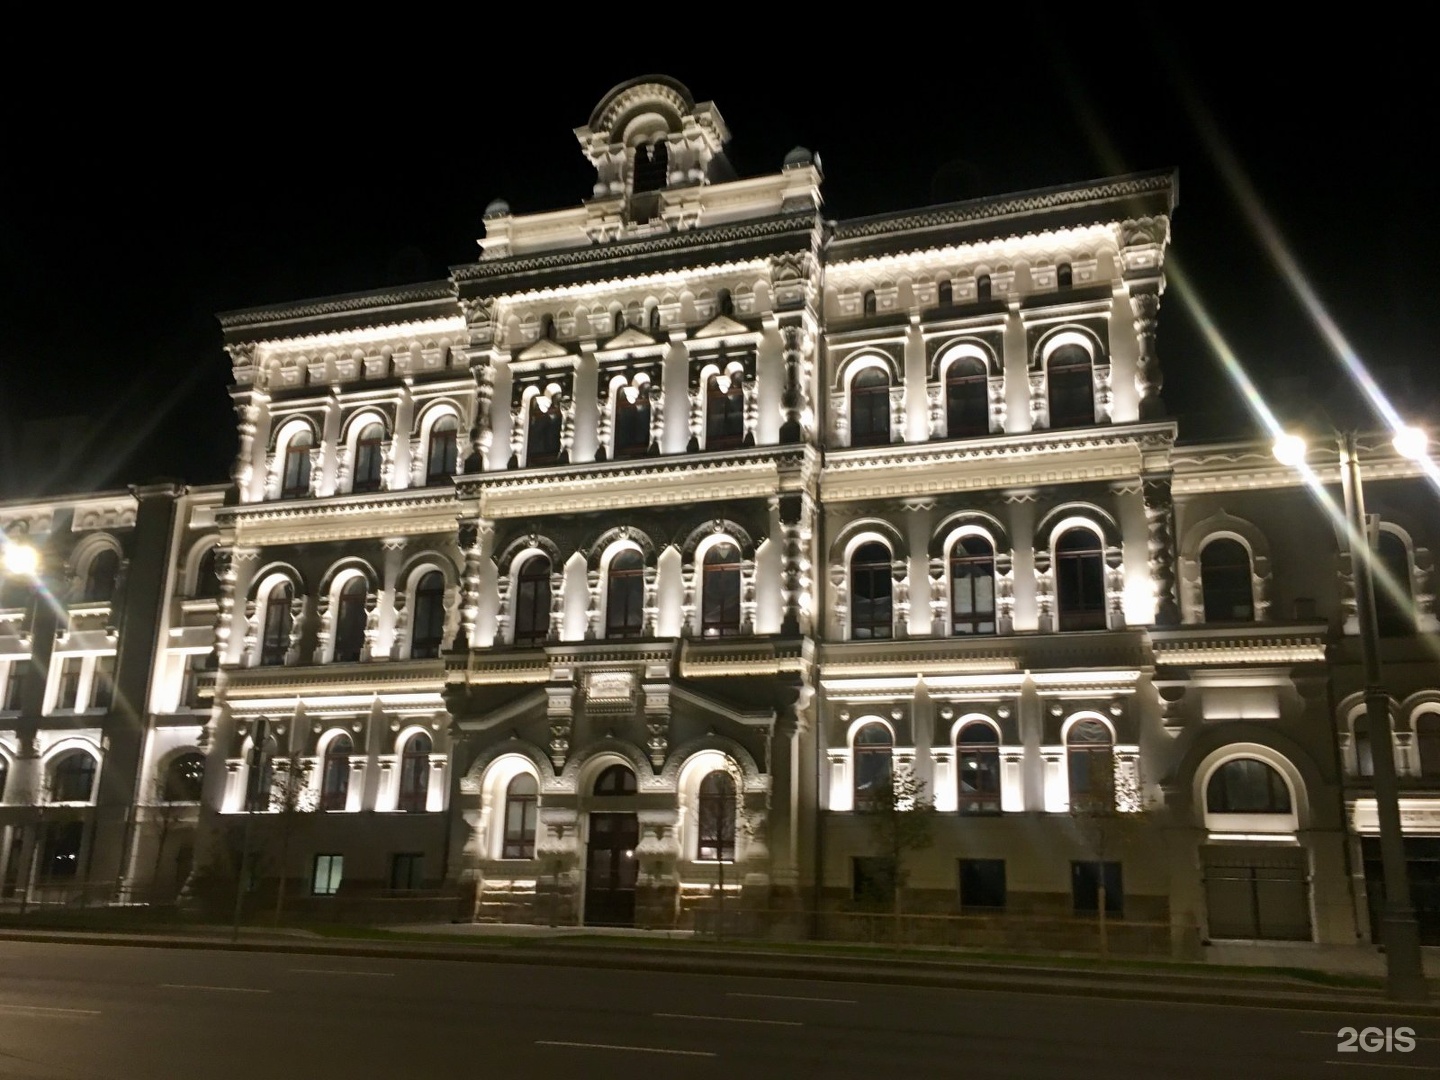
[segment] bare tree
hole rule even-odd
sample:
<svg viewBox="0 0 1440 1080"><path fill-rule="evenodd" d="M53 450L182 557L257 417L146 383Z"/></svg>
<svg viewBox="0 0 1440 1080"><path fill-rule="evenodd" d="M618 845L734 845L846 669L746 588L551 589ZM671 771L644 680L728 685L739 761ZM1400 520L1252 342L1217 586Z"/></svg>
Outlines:
<svg viewBox="0 0 1440 1080"><path fill-rule="evenodd" d="M199 788L203 775L203 759L187 756L174 763L177 780L194 788L195 799L186 798L192 792L173 790L169 768L153 778L151 785L152 797L146 811L146 820L157 824L156 846L150 888L152 906L159 903L160 879L166 845L176 826L184 822L190 811L190 804L198 800Z"/></svg>
<svg viewBox="0 0 1440 1080"><path fill-rule="evenodd" d="M1100 957L1106 960L1109 955L1106 868L1129 844L1142 811L1138 783L1126 782L1117 786L1116 759L1113 752L1085 754L1084 777L1073 774L1070 801L1071 818L1085 847L1097 864L1097 921ZM1083 790L1076 790L1076 780L1083 781Z"/></svg>
<svg viewBox="0 0 1440 1080"><path fill-rule="evenodd" d="M916 776L911 766L902 764L892 769L888 784L882 782L874 785L857 805L857 810L869 826L875 845L884 861L889 880L897 934L903 907L903 891L910 877L906 858L910 853L928 848L933 842L934 806L925 781Z"/></svg>

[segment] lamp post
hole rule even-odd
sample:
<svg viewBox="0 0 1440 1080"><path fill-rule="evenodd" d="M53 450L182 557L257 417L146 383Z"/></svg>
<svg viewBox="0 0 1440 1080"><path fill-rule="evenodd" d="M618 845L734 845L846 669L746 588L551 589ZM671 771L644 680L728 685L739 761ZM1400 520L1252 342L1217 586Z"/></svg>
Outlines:
<svg viewBox="0 0 1440 1080"><path fill-rule="evenodd" d="M1399 807L1389 697L1383 685L1374 594L1374 545L1365 507L1357 441L1354 431L1339 435L1339 453L1351 568L1354 581L1364 672L1366 715L1373 746L1373 778L1383 870L1384 902L1381 918L1381 942L1386 953L1386 995L1396 1001L1424 1001L1428 996L1416 920L1412 906ZM1424 456L1426 441L1423 431L1407 426L1396 433L1394 444L1397 452L1414 460ZM1304 461L1305 444L1298 436L1288 435L1276 439L1275 456L1283 463L1296 467Z"/></svg>

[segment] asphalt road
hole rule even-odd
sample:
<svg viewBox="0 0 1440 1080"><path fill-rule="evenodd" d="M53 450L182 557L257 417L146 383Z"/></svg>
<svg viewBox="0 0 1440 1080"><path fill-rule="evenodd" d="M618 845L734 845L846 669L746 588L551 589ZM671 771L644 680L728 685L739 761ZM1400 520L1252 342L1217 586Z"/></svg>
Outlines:
<svg viewBox="0 0 1440 1080"><path fill-rule="evenodd" d="M3 942L0 946L0 1080L344 1080L472 1077L539 1078L785 1078L1076 1080L1136 1077L1144 1080L1440 1076L1440 1020L1073 998L745 977L678 975L559 967ZM1412 1051L1339 1051L1336 1032L1345 1027L1413 1027L1418 1041Z"/></svg>

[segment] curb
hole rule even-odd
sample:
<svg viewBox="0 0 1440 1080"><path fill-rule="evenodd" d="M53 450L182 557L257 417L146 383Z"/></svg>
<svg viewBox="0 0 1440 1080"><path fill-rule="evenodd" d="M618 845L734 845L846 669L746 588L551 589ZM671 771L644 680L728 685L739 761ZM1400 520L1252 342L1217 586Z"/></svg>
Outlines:
<svg viewBox="0 0 1440 1080"><path fill-rule="evenodd" d="M1053 996L1084 996L1118 1000L1407 1017L1440 1017L1440 1003L1392 1003L1374 994L1291 987L1269 993L1237 992L1233 978L1207 992L1195 987L1146 984L1146 976L1106 975L1044 969L1047 977L1035 978L1031 972L1000 968L982 971L920 966L928 962L916 961L861 966L824 957L773 960L763 954L744 953L732 958L713 955L648 954L588 946L583 949L499 949L482 946L427 948L404 943L391 945L312 942L120 937L88 933L54 934L35 931L0 931L0 942L15 942L210 951L345 956L377 959L564 966L598 969L831 981L873 985L895 985Z"/></svg>

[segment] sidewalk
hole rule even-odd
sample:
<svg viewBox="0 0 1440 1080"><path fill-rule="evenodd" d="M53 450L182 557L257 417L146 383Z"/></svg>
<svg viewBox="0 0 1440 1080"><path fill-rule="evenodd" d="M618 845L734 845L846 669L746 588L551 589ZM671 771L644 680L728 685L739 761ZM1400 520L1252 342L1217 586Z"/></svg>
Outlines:
<svg viewBox="0 0 1440 1080"><path fill-rule="evenodd" d="M383 930L339 929L325 931L245 928L233 942L229 927L210 926L125 933L0 929L0 941L349 956L401 960L557 965L596 968L918 986L965 990L1326 1011L1357 1015L1440 1017L1440 980L1432 979L1432 1004L1401 1005L1384 1000L1378 979L1280 968L1117 960L1102 964L1097 958L1000 956L941 949L895 949L815 943L724 942L657 936L652 932L582 928L428 925Z"/></svg>

